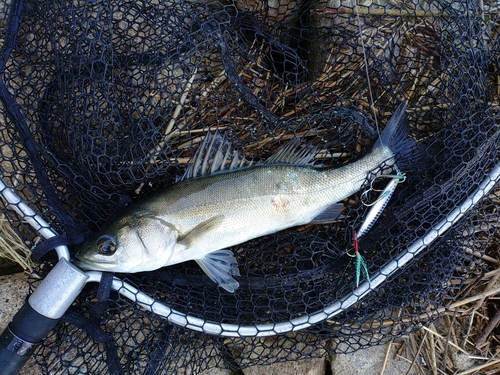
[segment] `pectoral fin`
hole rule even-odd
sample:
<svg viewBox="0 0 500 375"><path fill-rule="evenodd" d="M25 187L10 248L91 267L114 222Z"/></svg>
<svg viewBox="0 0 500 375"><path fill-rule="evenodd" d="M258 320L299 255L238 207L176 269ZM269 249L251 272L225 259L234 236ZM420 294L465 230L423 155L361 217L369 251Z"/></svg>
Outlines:
<svg viewBox="0 0 500 375"><path fill-rule="evenodd" d="M240 276L240 275L236 260L233 254L230 250L219 250L205 255L203 258L195 260L202 269L210 278L212 280L226 290L232 293L239 287L239 283L231 276Z"/></svg>
<svg viewBox="0 0 500 375"><path fill-rule="evenodd" d="M223 215L219 215L211 218L202 222L196 226L188 232L183 235L179 237L178 242L179 243L186 246L186 247L190 247L196 240L198 238L206 235L212 231L217 229L223 220Z"/></svg>
<svg viewBox="0 0 500 375"><path fill-rule="evenodd" d="M342 203L336 203L332 205L331 205L317 216L311 221L311 224L328 224L333 222L339 219L340 217L341 211L342 211L344 207Z"/></svg>

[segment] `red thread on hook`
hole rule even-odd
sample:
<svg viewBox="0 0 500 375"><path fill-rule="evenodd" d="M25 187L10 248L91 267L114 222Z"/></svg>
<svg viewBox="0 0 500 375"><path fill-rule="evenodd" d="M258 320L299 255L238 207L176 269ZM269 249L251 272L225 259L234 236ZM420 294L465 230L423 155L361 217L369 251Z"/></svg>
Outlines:
<svg viewBox="0 0 500 375"><path fill-rule="evenodd" d="M359 253L359 249L358 244L357 234L356 230L353 230L353 236L354 250L355 254L357 254Z"/></svg>

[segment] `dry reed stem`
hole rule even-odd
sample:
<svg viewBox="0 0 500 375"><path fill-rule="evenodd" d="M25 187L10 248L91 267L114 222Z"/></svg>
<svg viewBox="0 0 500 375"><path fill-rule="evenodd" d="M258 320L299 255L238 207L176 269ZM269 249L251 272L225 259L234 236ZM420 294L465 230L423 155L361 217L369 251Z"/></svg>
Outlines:
<svg viewBox="0 0 500 375"><path fill-rule="evenodd" d="M462 288L456 295L463 295L460 299L449 305L448 311L440 318L433 323L410 335L415 344L420 343L423 348L418 359L412 353L408 358L417 363L421 360L426 361L424 366L431 374L472 374L479 375L498 374L500 369L498 355L493 349L499 347L500 343L497 336L492 332L500 322L500 309L492 317L487 307L489 301L493 300L500 292L499 282L500 278L500 267L485 273L479 278L475 278L474 282L466 282L467 288ZM469 362L459 361L454 357L450 358L449 354L455 351L460 353ZM496 266L496 259L492 255L490 261L484 262L486 266ZM496 255L499 248L493 247L494 252L489 254ZM439 324L441 332L447 332L444 336L436 329ZM436 313L446 311L443 309L437 309ZM476 363L481 360L485 363ZM470 306L465 309L461 307Z"/></svg>
<svg viewBox="0 0 500 375"><path fill-rule="evenodd" d="M239 75L265 107L282 119L304 116L324 111L323 103L330 103L336 92L342 96L348 91L350 96L357 98L367 94L369 90L364 75L359 74L360 70L365 64L364 58L358 54L350 44L343 46L325 44L325 48L332 48L323 72L314 81L288 88L277 79L261 57L269 51L265 43L255 40L249 44L250 50L245 53L249 58L242 59L242 64L237 67ZM200 101L199 106L206 109L201 118L194 113L185 117L185 129L200 130L200 124L212 123L217 117L219 126L223 126L227 123L232 125L235 138L245 139L247 129L252 129L256 142L244 145L246 150L262 151L265 143L274 148L270 141L275 141L279 134L273 134L272 138L264 143L258 138L267 135L265 124L260 124L259 115L250 109L244 100L236 100L232 103L223 102L223 107L216 104L224 100L224 93L232 90L233 85L222 72L211 84L204 87L199 87L200 92L197 96ZM401 25L397 24L401 11L394 13L395 9L386 9L388 17L375 24L363 24L362 38L371 44L375 42L381 45L371 51L377 56L385 52L389 45L394 28L401 28L402 39L400 59L412 59L423 47L427 48L426 43L432 43L433 38L420 33L425 29L430 35L437 32L427 20L421 26L417 17L421 15L418 11L407 10L416 14L416 17ZM418 59L417 66L411 67L416 73L406 80L413 80L414 90L411 99L418 99L421 88L428 90L431 85L436 91L440 88L431 84L429 73L437 57L429 53ZM308 85L312 85L314 91L311 96L302 94ZM296 130L311 135L311 129L302 128ZM434 80L438 86L447 80L443 78ZM357 12L364 17L371 15L366 13L360 8ZM358 107L366 109L363 100L357 102ZM353 26L352 20L347 19L345 27ZM426 42L413 45L420 38ZM380 114L380 109L376 103L375 111ZM248 116L235 116L236 112L240 115L247 112ZM371 82L382 89L382 85L377 85L378 80ZM385 94L378 93L377 101ZM353 104L346 101L345 106ZM401 90L408 93L412 90ZM294 98L301 98L297 102ZM288 102L295 104L292 107ZM269 93L276 94L271 97ZM258 153L253 156L258 158Z"/></svg>
<svg viewBox="0 0 500 375"><path fill-rule="evenodd" d="M354 324L350 327L360 329L364 327L366 328L391 327L395 324L400 323L407 323L420 321L424 319L432 318L432 316L436 316L442 314L447 311L454 312L457 308L468 304L500 293L500 287L498 287L485 292L479 293L470 297L455 302L451 304L447 307L438 308L432 311L428 311L420 314L416 316L409 317L405 317L398 321L391 319L386 319L382 321L377 321L371 322L364 324ZM336 322L331 320L326 321L331 324L336 324Z"/></svg>
<svg viewBox="0 0 500 375"><path fill-rule="evenodd" d="M445 343L444 350L443 348L444 357L443 361L444 365L444 370L445 372L447 367L448 353L448 343L450 340L451 335L452 331L453 330L449 329L448 332ZM449 328L450 327L453 327L453 322L455 321L457 313L457 312L455 309L451 323L449 321L449 316L445 314L445 318L448 323Z"/></svg>
<svg viewBox="0 0 500 375"><path fill-rule="evenodd" d="M495 285L500 277L500 272L497 272L493 274L493 276L484 289L484 292L487 292L493 289ZM479 309L483 304L485 300L485 298L484 298L477 301L473 308L475 310ZM500 271L500 269L495 270L498 271Z"/></svg>
<svg viewBox="0 0 500 375"><path fill-rule="evenodd" d="M382 368L380 374L380 375L384 375L385 369L387 365L388 359L391 351L392 343L393 343L391 340L387 346L387 347L384 358Z"/></svg>
<svg viewBox="0 0 500 375"><path fill-rule="evenodd" d="M500 287L496 287L498 288L494 288L487 292L483 292L467 298L465 298L459 301L452 303L450 306L451 309L465 305L475 301L489 297L500 293Z"/></svg>
<svg viewBox="0 0 500 375"><path fill-rule="evenodd" d="M431 365L431 369L433 373L433 375L437 375L437 371L436 350L436 345L434 335L429 335L431 336L428 336L430 343L429 342L430 350L430 357L429 361ZM434 332L435 330L434 326L431 322L430 327L431 327Z"/></svg>
<svg viewBox="0 0 500 375"><path fill-rule="evenodd" d="M418 360L417 360L421 351L428 333L429 332L426 332L423 337L422 341L418 347L417 349L416 346L416 342L415 342L413 337L410 337L410 342L412 342L414 351L414 358L406 373L406 375L408 375L413 366L416 364L419 371L425 375L425 373L421 367L421 366Z"/></svg>
<svg viewBox="0 0 500 375"><path fill-rule="evenodd" d="M462 352L465 354L470 354L465 350L461 348L461 347L454 343L447 340L446 339L446 338L435 331L425 326L423 326L422 329L429 332L430 333L443 340L449 345Z"/></svg>
<svg viewBox="0 0 500 375"><path fill-rule="evenodd" d="M167 142L173 135L173 128L181 111L185 104L188 95L191 91L192 85L197 74L197 68L195 68L194 71L185 86L182 94L180 98L179 102L173 112L172 117L168 123L164 132L164 138L154 149L150 151L150 154L153 154L152 158L149 163L154 163L154 157L165 148Z"/></svg>
<svg viewBox="0 0 500 375"><path fill-rule="evenodd" d="M465 375L472 374L478 371L482 370L486 368L494 365L498 363L500 363L500 359L496 359L496 360L491 361L481 365L476 366L464 371L460 372L459 372L455 375Z"/></svg>
<svg viewBox="0 0 500 375"><path fill-rule="evenodd" d="M491 263L496 266L500 266L500 260L497 259L489 256L488 255L484 255L479 252L474 252L470 249L466 249L465 252L469 255L473 255L474 257L482 259L484 261Z"/></svg>
<svg viewBox="0 0 500 375"><path fill-rule="evenodd" d="M481 347L485 342L494 329L497 327L500 321L500 308L491 319L488 323L484 330L474 343L475 347Z"/></svg>

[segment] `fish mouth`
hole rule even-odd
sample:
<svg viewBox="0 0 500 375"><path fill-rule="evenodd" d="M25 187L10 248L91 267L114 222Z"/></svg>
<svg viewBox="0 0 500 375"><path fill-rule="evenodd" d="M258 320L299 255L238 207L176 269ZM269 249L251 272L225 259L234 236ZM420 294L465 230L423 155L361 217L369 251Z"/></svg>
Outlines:
<svg viewBox="0 0 500 375"><path fill-rule="evenodd" d="M97 267L84 261L79 260L75 259L76 260L72 260L72 264L76 266L78 268L84 271L93 271L110 272L114 272L112 265L108 265L110 266L108 268L106 264L101 264Z"/></svg>
<svg viewBox="0 0 500 375"><path fill-rule="evenodd" d="M106 271L112 268L113 268L113 264L108 264L100 262L98 266L95 266L93 262L81 257L77 254L76 254L74 259L71 260L72 264L81 269L87 271Z"/></svg>
<svg viewBox="0 0 500 375"><path fill-rule="evenodd" d="M85 262L78 259L73 259L71 263L74 265L78 268L84 270L95 270L87 263L85 263Z"/></svg>

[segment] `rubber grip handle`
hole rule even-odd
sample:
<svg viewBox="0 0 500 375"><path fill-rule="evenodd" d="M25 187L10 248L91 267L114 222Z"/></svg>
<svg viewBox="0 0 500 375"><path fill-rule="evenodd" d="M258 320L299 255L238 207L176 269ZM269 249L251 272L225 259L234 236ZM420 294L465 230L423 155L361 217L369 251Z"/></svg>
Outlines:
<svg viewBox="0 0 500 375"><path fill-rule="evenodd" d="M59 319L53 319L45 317L33 309L29 303L25 303L15 315L10 325L11 331L18 337L25 341L33 343L38 343L47 336L47 335L54 327L57 323Z"/></svg>
<svg viewBox="0 0 500 375"><path fill-rule="evenodd" d="M18 374L21 369L31 356L36 346L54 327L59 320L45 317L37 312L26 302L21 309L17 312L9 326L4 330L0 336L0 373L3 375L13 375Z"/></svg>
<svg viewBox="0 0 500 375"><path fill-rule="evenodd" d="M24 365L28 360L32 354L13 353L10 349L18 345L15 339L13 341L11 333L7 327L0 337L0 373L6 375L17 375Z"/></svg>

